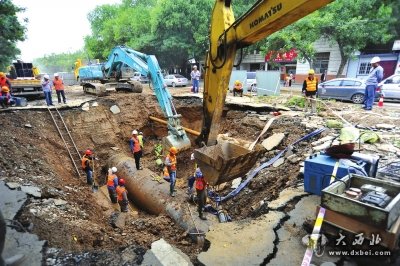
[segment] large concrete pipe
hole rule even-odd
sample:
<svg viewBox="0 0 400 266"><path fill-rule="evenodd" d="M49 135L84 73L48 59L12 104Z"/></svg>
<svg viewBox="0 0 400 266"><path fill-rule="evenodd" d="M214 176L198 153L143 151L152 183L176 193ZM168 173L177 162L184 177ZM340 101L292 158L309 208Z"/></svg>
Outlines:
<svg viewBox="0 0 400 266"><path fill-rule="evenodd" d="M179 225L187 231L195 227L189 213L186 202L182 202L182 197L172 198L169 194L169 182L164 182L160 183L152 180L152 176L159 175L146 168L142 170L136 170L135 162L134 159L124 154L117 154L108 159L108 167L116 166L118 170L117 174L119 178L124 178L126 183L126 188L128 192L128 197L136 206L149 213L157 215L163 213L167 214L170 217ZM210 222L200 222L200 221L195 212L193 215L199 229L205 232L209 230L208 229Z"/></svg>

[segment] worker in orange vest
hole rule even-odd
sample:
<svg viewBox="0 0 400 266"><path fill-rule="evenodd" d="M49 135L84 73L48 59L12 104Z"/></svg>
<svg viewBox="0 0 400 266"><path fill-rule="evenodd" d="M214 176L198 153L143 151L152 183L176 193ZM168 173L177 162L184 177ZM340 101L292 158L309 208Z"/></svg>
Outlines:
<svg viewBox="0 0 400 266"><path fill-rule="evenodd" d="M242 82L241 82L238 80L237 79L234 83L233 94L233 96L236 96L236 94L240 95L241 98L243 95L243 87Z"/></svg>
<svg viewBox="0 0 400 266"><path fill-rule="evenodd" d="M5 86L3 86L2 88L1 86L0 97L0 105L4 108L8 108L8 107L10 104L11 96L9 87Z"/></svg>
<svg viewBox="0 0 400 266"><path fill-rule="evenodd" d="M7 78L5 73L4 72L0 72L0 88L5 87L3 86L7 86L9 89L11 93L11 91L12 87L10 82L8 78Z"/></svg>
<svg viewBox="0 0 400 266"><path fill-rule="evenodd" d="M93 183L93 169L91 165L91 161L93 165L96 158L93 156L93 152L89 149L87 149L82 157L81 163L82 167L82 168L85 172L87 177L87 183L88 185L92 185Z"/></svg>
<svg viewBox="0 0 400 266"><path fill-rule="evenodd" d="M120 206L121 213L122 212L128 212L128 200L127 195L128 193L125 187L125 180L121 178L122 179L119 179L117 188L116 189L118 203Z"/></svg>
<svg viewBox="0 0 400 266"><path fill-rule="evenodd" d="M318 91L318 79L314 76L315 72L313 69L310 69L308 73L308 77L306 79L303 83L302 92L304 95L306 99L305 104L305 112L308 112L308 108L310 104L311 106L311 112L312 114L316 113L316 98Z"/></svg>
<svg viewBox="0 0 400 266"><path fill-rule="evenodd" d="M116 167L112 167L112 168L108 170L107 182L107 186L110 198L112 203L117 203L117 198L116 189L118 185L118 178L116 174L117 173L117 169Z"/></svg>
<svg viewBox="0 0 400 266"><path fill-rule="evenodd" d="M207 219L203 214L203 209L205 205L207 196L206 193L206 188L207 184L204 178L203 174L200 169L201 168L197 168L195 174L195 186L197 194L198 211L200 219L204 220L208 220Z"/></svg>
<svg viewBox="0 0 400 266"><path fill-rule="evenodd" d="M137 170L141 170L143 169L140 165L140 160L142 156L142 148L140 143L140 139L138 137L138 132L137 130L133 130L132 132L132 136L130 140L130 149L134 156L136 167Z"/></svg>
<svg viewBox="0 0 400 266"><path fill-rule="evenodd" d="M64 89L64 84L62 79L60 78L58 73L54 73L54 76L53 85L56 91L58 99L58 103L61 104L61 95L63 101L65 105L66 103L66 99Z"/></svg>
<svg viewBox="0 0 400 266"><path fill-rule="evenodd" d="M169 177L170 185L170 195L175 198L175 191L176 193L175 186L176 180L177 160L176 156L177 152L178 152L176 147L171 147L169 151L169 153L166 157L164 164L165 164L164 171L164 176L168 176Z"/></svg>

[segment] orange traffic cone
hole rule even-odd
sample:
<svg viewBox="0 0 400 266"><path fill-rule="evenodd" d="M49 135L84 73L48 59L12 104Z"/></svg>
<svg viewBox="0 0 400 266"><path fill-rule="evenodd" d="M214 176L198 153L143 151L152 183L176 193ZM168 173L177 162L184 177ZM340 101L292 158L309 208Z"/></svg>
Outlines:
<svg viewBox="0 0 400 266"><path fill-rule="evenodd" d="M378 107L383 107L383 102L384 104L383 100L383 97L381 96L378 103Z"/></svg>

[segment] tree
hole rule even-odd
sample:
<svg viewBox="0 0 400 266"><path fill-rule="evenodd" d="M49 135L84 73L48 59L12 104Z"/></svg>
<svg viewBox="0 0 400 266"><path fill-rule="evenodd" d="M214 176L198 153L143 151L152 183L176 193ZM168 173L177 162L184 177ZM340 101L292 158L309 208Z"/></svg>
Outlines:
<svg viewBox="0 0 400 266"><path fill-rule="evenodd" d="M337 0L321 10L319 18L321 29L321 35L329 40L338 44L341 56L341 60L337 76L342 74L344 67L347 62L355 52L360 50L365 47L368 43L386 43L392 36L390 33L391 25L395 22L396 18L392 18L392 8L379 0L355 0L351 1L343 0Z"/></svg>
<svg viewBox="0 0 400 266"><path fill-rule="evenodd" d="M289 51L294 48L298 54L298 59L302 60L306 60L309 64L311 69L313 66L313 62L315 55L315 49L313 44L320 38L318 15L318 11L277 32L273 34L266 39L266 43L262 47L262 49L266 54L271 51L273 52L269 62L273 62L273 61L279 53L284 53Z"/></svg>
<svg viewBox="0 0 400 266"><path fill-rule="evenodd" d="M19 22L17 17L17 13L24 11L24 9L16 6L9 0L0 0L0 64L0 69L4 71L8 65L10 65L12 61L20 52L20 51L16 46L17 41L23 41L25 38L25 33L26 27ZM28 21L25 19L25 23Z"/></svg>
<svg viewBox="0 0 400 266"><path fill-rule="evenodd" d="M74 66L75 61L79 58L82 59L86 59L85 54L81 51L77 51L72 53L66 53L54 54L46 55L40 58L35 58L32 63L39 68L42 73L66 72L71 72Z"/></svg>

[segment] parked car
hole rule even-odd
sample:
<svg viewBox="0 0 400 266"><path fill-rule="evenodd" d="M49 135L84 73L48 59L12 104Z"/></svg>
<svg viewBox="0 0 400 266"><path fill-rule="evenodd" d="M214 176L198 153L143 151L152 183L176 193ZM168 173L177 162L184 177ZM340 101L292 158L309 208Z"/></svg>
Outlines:
<svg viewBox="0 0 400 266"><path fill-rule="evenodd" d="M255 92L257 88L256 77L256 72L247 72L247 79L246 83L247 91L250 91Z"/></svg>
<svg viewBox="0 0 400 266"><path fill-rule="evenodd" d="M365 89L366 85L364 80L352 78L337 78L318 84L318 94L319 98L325 99L329 99L348 100L354 103L360 104L364 102L365 96ZM377 88L377 92L375 95L375 100L377 100L380 96L379 90Z"/></svg>
<svg viewBox="0 0 400 266"><path fill-rule="evenodd" d="M131 80L140 81L138 82L145 83L149 83L149 78L147 76L140 74L142 73L136 72L135 72L131 78Z"/></svg>
<svg viewBox="0 0 400 266"><path fill-rule="evenodd" d="M182 86L187 86L188 84L188 79L183 76L179 74L172 74L170 75L166 75L164 78L164 80L167 86L173 86L171 87Z"/></svg>
<svg viewBox="0 0 400 266"><path fill-rule="evenodd" d="M395 74L385 79L378 84L378 90L380 90L383 94L385 98L389 99L393 99L400 100L400 74Z"/></svg>

